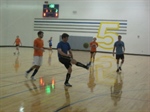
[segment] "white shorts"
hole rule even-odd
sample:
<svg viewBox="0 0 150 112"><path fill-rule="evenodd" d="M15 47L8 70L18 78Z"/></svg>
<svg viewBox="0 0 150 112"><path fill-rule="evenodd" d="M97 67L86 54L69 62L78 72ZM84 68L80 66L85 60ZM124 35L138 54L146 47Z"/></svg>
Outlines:
<svg viewBox="0 0 150 112"><path fill-rule="evenodd" d="M42 64L42 60L43 60L42 56L34 56L33 59L33 65L36 65L41 66Z"/></svg>

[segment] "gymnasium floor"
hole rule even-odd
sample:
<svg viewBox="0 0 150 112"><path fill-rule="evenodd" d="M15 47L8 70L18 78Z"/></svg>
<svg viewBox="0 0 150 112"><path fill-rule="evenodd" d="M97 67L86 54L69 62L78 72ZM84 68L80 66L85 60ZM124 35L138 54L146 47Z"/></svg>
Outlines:
<svg viewBox="0 0 150 112"><path fill-rule="evenodd" d="M95 64L91 66L89 70L84 69L73 65L73 69L72 76L70 82L74 87L64 87L63 83L65 79L66 74L66 70L64 66L58 62L57 55L57 51L54 49L52 54L47 51L44 52L43 60L43 64L40 69L36 76L36 81L32 81L24 77L25 71L29 69L32 65L32 60L33 48L20 48L20 55L14 55L15 47L7 47L5 48L0 48L0 112L150 112L150 57L146 56L141 56L125 55L125 62L122 68L122 72L116 74L116 62L114 57L112 57L112 54L96 53L96 59ZM89 59L89 52L77 51L73 51L74 58L86 64Z"/></svg>

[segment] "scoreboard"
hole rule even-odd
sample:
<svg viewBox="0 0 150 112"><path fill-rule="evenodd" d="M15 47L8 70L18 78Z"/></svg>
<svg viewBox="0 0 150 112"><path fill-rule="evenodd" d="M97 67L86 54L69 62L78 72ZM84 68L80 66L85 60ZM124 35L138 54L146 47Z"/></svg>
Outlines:
<svg viewBox="0 0 150 112"><path fill-rule="evenodd" d="M43 7L43 17L49 17L58 18L59 16L59 4L44 4Z"/></svg>

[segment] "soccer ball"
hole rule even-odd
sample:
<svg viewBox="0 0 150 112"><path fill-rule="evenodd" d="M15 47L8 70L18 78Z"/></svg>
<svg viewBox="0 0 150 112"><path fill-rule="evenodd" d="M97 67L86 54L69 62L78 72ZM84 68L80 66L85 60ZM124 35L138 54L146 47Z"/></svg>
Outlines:
<svg viewBox="0 0 150 112"><path fill-rule="evenodd" d="M83 46L84 48L88 48L89 46L89 44L88 43L84 43Z"/></svg>

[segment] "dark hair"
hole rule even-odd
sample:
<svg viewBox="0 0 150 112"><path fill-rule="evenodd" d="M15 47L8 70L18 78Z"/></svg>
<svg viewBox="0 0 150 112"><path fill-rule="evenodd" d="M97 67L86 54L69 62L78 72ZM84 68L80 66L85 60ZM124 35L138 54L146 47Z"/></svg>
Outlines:
<svg viewBox="0 0 150 112"><path fill-rule="evenodd" d="M118 37L122 38L121 34L120 36L119 34Z"/></svg>
<svg viewBox="0 0 150 112"><path fill-rule="evenodd" d="M40 31L36 34L39 35L40 35L44 32Z"/></svg>
<svg viewBox="0 0 150 112"><path fill-rule="evenodd" d="M68 39L69 35L67 33L63 33L62 35L62 39L67 37Z"/></svg>

